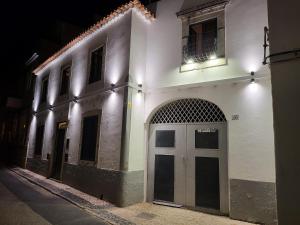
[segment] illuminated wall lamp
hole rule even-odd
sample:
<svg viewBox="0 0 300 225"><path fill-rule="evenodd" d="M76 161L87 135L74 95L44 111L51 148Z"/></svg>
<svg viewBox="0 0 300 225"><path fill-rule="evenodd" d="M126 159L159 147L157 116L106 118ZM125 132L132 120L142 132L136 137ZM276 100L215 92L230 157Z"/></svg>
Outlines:
<svg viewBox="0 0 300 225"><path fill-rule="evenodd" d="M111 86L111 91L115 93L115 87L116 85L112 83Z"/></svg>
<svg viewBox="0 0 300 225"><path fill-rule="evenodd" d="M52 111L53 111L54 107L53 105L50 105L49 110Z"/></svg>
<svg viewBox="0 0 300 225"><path fill-rule="evenodd" d="M138 92L140 95L142 92L142 86L143 88L142 84L138 84L138 89L139 87Z"/></svg>
<svg viewBox="0 0 300 225"><path fill-rule="evenodd" d="M75 103L78 103L78 100L79 98L75 96L74 97L72 101Z"/></svg>
<svg viewBox="0 0 300 225"><path fill-rule="evenodd" d="M255 72L252 71L251 73L252 79L251 77L250 83L255 83L255 79L254 75L255 77Z"/></svg>

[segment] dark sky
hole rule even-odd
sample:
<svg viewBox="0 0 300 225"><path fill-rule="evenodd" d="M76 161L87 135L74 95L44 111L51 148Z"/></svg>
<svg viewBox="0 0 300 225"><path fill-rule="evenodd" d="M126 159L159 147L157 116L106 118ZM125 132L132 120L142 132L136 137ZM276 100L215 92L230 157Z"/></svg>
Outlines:
<svg viewBox="0 0 300 225"><path fill-rule="evenodd" d="M58 20L62 20L82 27L83 28L87 28L94 23L95 15L104 16L120 5L130 1L128 0L44 0L28 0L22 1L10 0L2 3L0 16L1 30L1 61L0 92L0 97L6 95L6 94L13 95L17 87L16 82L18 76L22 76L22 68L24 67L25 63L35 51L34 47L37 40L42 37L45 30ZM141 2L147 2L147 0Z"/></svg>

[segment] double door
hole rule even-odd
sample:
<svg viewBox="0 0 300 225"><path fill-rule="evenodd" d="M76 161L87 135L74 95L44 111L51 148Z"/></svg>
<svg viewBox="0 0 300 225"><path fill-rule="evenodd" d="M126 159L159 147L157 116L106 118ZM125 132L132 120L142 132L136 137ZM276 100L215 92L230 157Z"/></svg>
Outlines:
<svg viewBox="0 0 300 225"><path fill-rule="evenodd" d="M164 204L172 204L195 208L204 211L228 214L228 185L226 127L226 123L200 123L202 124L166 125L152 125L150 129L149 150L148 175L148 200Z"/></svg>

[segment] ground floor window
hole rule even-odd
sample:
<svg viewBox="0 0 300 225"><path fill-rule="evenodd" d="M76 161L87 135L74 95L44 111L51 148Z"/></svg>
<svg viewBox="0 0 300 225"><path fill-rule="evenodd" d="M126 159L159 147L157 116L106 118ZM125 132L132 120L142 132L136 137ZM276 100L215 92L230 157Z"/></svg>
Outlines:
<svg viewBox="0 0 300 225"><path fill-rule="evenodd" d="M93 116L84 117L83 122L82 138L81 153L80 160L87 161L95 161L96 155L97 138L98 134L98 114Z"/></svg>

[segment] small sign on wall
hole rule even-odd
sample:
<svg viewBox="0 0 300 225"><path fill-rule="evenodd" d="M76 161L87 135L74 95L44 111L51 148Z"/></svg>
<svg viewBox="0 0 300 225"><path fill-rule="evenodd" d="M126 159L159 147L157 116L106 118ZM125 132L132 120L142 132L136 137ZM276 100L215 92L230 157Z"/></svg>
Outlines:
<svg viewBox="0 0 300 225"><path fill-rule="evenodd" d="M235 121L239 120L240 117L237 113L236 115L232 115L232 120Z"/></svg>
<svg viewBox="0 0 300 225"><path fill-rule="evenodd" d="M205 129L201 129L195 130L199 133L213 133L217 132L217 129L215 128L203 128Z"/></svg>

